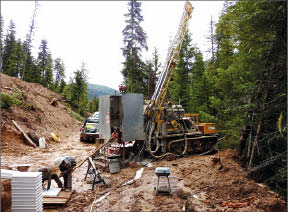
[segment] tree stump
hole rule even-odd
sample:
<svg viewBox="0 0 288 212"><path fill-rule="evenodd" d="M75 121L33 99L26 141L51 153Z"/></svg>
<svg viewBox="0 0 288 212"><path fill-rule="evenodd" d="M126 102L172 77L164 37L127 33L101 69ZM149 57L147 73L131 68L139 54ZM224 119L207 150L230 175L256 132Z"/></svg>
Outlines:
<svg viewBox="0 0 288 212"><path fill-rule="evenodd" d="M32 131L28 132L28 135L34 143L38 146L39 146L39 136L36 136L38 135L34 132L30 132Z"/></svg>

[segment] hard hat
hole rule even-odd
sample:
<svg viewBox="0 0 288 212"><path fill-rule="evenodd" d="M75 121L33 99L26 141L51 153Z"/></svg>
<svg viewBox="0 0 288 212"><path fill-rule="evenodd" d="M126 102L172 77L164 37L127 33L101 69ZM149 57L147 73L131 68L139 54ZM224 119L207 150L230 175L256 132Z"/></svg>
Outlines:
<svg viewBox="0 0 288 212"><path fill-rule="evenodd" d="M54 163L57 167L58 166L62 163L63 159L62 157L59 157L55 159Z"/></svg>

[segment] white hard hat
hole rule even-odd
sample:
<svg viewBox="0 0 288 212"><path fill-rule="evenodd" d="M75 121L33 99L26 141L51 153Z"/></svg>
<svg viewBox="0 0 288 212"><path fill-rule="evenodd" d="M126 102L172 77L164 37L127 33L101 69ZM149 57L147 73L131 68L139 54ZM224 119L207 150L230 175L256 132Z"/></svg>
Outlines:
<svg viewBox="0 0 288 212"><path fill-rule="evenodd" d="M57 167L58 166L62 163L63 159L62 157L59 157L55 159L54 163Z"/></svg>

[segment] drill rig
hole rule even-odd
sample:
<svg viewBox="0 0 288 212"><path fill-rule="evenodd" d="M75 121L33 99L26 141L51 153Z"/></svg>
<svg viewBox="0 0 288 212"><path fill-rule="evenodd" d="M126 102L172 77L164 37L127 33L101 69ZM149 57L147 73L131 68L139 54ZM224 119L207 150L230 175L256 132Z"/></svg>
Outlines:
<svg viewBox="0 0 288 212"><path fill-rule="evenodd" d="M218 139L215 124L211 123L199 123L199 114L185 114L185 112L181 105L174 105L164 102L167 94L168 87L178 59L181 46L185 36L190 18L194 8L188 1L186 1L182 17L175 37L168 51L168 53L163 70L157 82L153 96L144 110L144 125L145 139L144 143L145 149L149 154L156 158L161 158L168 155L174 155L178 156L185 155L189 153L206 153L213 151Z"/></svg>
<svg viewBox="0 0 288 212"><path fill-rule="evenodd" d="M178 59L181 46L187 31L188 22L191 17L193 9L192 5L187 1L185 4L184 10L177 33L169 49L164 68L157 82L154 93L148 104L144 104L143 98L143 94L137 94L122 92L120 96L116 95L99 97L99 110L100 114L99 125L99 131L101 139L111 140L111 132L117 132L118 140L122 150L123 162L125 161L125 157L130 150L125 150L127 147L126 142L134 141L135 143L131 151L136 155L140 156L140 158L144 156L144 152L156 158L160 158L169 155L183 156L190 153L204 153L212 151L218 139L215 124L209 123L199 123L199 114L186 114L181 105L174 105L164 102L165 100L170 80L174 71Z"/></svg>

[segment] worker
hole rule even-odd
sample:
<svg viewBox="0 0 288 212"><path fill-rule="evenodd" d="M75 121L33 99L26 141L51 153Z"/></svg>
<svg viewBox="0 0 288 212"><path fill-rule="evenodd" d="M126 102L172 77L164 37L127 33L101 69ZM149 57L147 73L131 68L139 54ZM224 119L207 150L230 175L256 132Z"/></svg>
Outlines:
<svg viewBox="0 0 288 212"><path fill-rule="evenodd" d="M75 158L70 156L63 156L65 157L60 157L55 159L55 166L56 164L59 168L59 169L61 172L60 176L63 176L64 182L64 188L67 190L72 190L72 170L76 165L77 164Z"/></svg>
<svg viewBox="0 0 288 212"><path fill-rule="evenodd" d="M124 84L120 84L119 86L119 90L121 94L126 93L126 86Z"/></svg>
<svg viewBox="0 0 288 212"><path fill-rule="evenodd" d="M49 190L51 186L51 181L53 178L56 183L57 183L58 187L58 188L62 188L62 183L59 178L57 174L53 173L51 173L51 169L47 167L41 167L36 171L41 172L42 172L42 185L47 179L48 181L47 190Z"/></svg>

